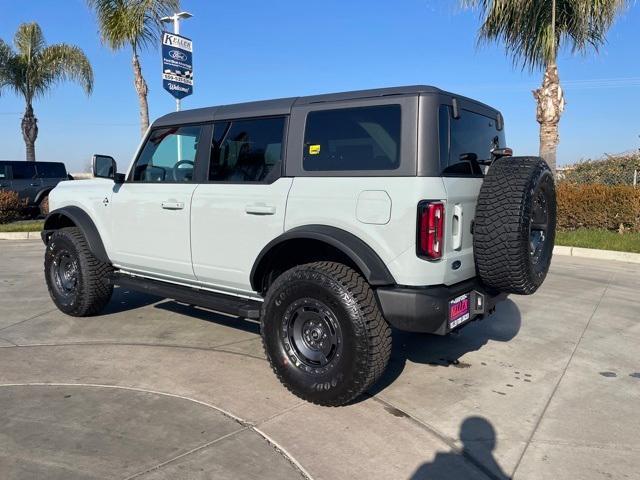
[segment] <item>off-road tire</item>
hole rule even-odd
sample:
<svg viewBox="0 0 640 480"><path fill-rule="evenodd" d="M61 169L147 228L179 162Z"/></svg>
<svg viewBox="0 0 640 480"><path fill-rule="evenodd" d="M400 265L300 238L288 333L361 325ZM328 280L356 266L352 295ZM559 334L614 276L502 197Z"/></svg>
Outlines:
<svg viewBox="0 0 640 480"><path fill-rule="evenodd" d="M111 266L98 260L92 253L82 232L76 227L58 229L51 235L46 248L44 266L44 272L49 293L56 306L63 312L69 315L80 317L96 315L106 306L112 296L113 286L109 280L109 274L113 271ZM60 284L60 274L56 273L62 261L76 272L75 278L67 292Z"/></svg>
<svg viewBox="0 0 640 480"><path fill-rule="evenodd" d="M310 402L327 406L339 406L352 401L375 383L386 369L391 351L391 330L380 311L373 291L363 277L352 268L336 262L317 262L294 267L280 275L269 288L263 306L261 318L261 332L265 353L277 377L286 388L299 397ZM326 368L315 369L299 363L291 339L285 331L285 326L292 316L292 308L306 303L319 302L328 308L325 315L331 315L341 333L342 341L340 353Z"/></svg>
<svg viewBox="0 0 640 480"><path fill-rule="evenodd" d="M474 220L474 249L475 261L478 274L485 285L502 292L528 295L534 293L545 279L550 265L555 238L556 216L556 201L553 175L545 161L538 157L503 157L492 163L481 187ZM539 208L540 201L544 201L544 212L548 221L544 239L539 248L539 256L534 256L531 250L531 235L534 210Z"/></svg>

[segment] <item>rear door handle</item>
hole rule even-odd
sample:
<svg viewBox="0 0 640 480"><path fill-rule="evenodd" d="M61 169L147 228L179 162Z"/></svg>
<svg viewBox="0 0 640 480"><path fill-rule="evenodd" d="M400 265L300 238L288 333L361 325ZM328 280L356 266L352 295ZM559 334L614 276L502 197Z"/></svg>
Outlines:
<svg viewBox="0 0 640 480"><path fill-rule="evenodd" d="M30 186L35 187L40 185L41 184L35 183L30 183Z"/></svg>
<svg viewBox="0 0 640 480"><path fill-rule="evenodd" d="M462 217L463 213L462 206L458 204L454 205L453 220L453 230L452 235L453 239L452 246L454 250L460 250L462 246L462 231L463 233L462 224L463 222Z"/></svg>
<svg viewBox="0 0 640 480"><path fill-rule="evenodd" d="M263 204L251 204L245 206L245 211L247 214L258 215L273 215L277 212L275 206Z"/></svg>
<svg viewBox="0 0 640 480"><path fill-rule="evenodd" d="M162 202L162 207L163 209L172 210L183 210L185 205L184 202L172 202L166 201L168 202Z"/></svg>

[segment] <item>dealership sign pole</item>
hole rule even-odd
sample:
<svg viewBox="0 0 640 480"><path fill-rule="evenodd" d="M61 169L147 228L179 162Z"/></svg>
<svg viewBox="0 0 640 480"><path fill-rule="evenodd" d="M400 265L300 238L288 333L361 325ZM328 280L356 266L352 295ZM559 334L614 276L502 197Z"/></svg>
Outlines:
<svg viewBox="0 0 640 480"><path fill-rule="evenodd" d="M185 37L179 35L180 29L180 20L189 18L193 15L187 12L181 12L168 17L164 17L160 20L164 22L173 22L174 33L162 32L162 70L163 88L169 92L176 100L176 111L180 111L181 105L181 99L193 93L192 41Z"/></svg>

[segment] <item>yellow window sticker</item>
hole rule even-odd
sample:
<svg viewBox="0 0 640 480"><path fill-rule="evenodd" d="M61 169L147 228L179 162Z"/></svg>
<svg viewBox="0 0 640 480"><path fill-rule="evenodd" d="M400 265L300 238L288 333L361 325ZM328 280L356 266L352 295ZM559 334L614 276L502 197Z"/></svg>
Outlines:
<svg viewBox="0 0 640 480"><path fill-rule="evenodd" d="M316 144L314 145L309 145L309 154L312 155L316 155L320 154L321 146L322 145Z"/></svg>

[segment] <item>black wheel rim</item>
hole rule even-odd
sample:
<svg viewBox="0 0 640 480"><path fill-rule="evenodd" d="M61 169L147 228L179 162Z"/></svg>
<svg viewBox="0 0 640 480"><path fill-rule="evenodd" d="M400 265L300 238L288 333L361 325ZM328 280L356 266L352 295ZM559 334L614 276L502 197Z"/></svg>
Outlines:
<svg viewBox="0 0 640 480"><path fill-rule="evenodd" d="M302 371L313 374L325 373L333 367L341 356L343 343L340 325L333 311L323 303L310 297L294 301L287 309L282 321L282 338L286 352L293 364Z"/></svg>
<svg viewBox="0 0 640 480"><path fill-rule="evenodd" d="M550 221L549 208L549 203L546 189L539 187L535 193L533 199L532 213L531 217L529 233L529 249L531 261L534 266L540 265L544 265L548 256L547 247L549 236L549 225Z"/></svg>
<svg viewBox="0 0 640 480"><path fill-rule="evenodd" d="M50 268L54 286L58 293L65 297L70 297L75 294L78 283L79 271L79 267L77 262L67 250L59 250L55 255Z"/></svg>

